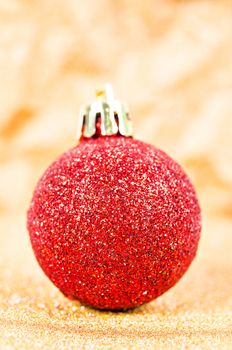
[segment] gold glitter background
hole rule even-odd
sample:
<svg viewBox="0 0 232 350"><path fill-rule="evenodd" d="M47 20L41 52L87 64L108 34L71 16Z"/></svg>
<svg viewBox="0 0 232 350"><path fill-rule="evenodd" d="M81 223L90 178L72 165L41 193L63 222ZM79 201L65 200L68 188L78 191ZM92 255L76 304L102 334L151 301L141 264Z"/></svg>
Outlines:
<svg viewBox="0 0 232 350"><path fill-rule="evenodd" d="M232 112L232 0L145 1L133 0L106 1L42 0L1 0L0 8L0 216L0 349L221 349L232 349ZM164 150L182 164L190 175L197 188L203 212L203 233L198 255L187 274L174 288L155 301L131 312L119 313L99 312L65 299L47 279L38 266L32 253L25 226L27 209L35 183L44 170L58 154L75 144L77 117L80 104L91 101L95 89L105 81L113 83L117 96L129 103L134 122L137 138L156 145Z"/></svg>

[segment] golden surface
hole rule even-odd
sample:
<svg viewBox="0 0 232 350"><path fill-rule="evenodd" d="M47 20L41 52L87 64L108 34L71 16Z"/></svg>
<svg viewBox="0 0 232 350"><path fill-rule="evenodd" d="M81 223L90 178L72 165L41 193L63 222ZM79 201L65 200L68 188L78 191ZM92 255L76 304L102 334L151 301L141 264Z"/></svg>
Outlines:
<svg viewBox="0 0 232 350"><path fill-rule="evenodd" d="M152 0L92 1L48 1L9 0L0 2L0 148L0 349L221 349L232 349L232 120L232 4L231 0L159 1ZM190 175L197 188L203 212L203 233L198 255L190 269L177 286L155 301L132 312L122 313L98 312L65 299L47 279L40 270L32 253L25 225L25 215L35 183L44 170L56 156L74 144L78 111L81 104L91 102L95 88L107 81L113 82L115 95L130 104L137 138L152 143L165 150L183 165Z"/></svg>

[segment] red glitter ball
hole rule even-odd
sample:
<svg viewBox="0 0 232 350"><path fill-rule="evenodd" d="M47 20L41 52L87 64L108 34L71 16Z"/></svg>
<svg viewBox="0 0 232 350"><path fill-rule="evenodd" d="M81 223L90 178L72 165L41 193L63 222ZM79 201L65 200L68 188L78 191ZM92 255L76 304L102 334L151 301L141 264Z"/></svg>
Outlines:
<svg viewBox="0 0 232 350"><path fill-rule="evenodd" d="M77 146L65 153L47 169L36 187L28 214L28 227L33 248L38 262L51 281L68 297L100 309L129 309L150 301L165 292L177 282L185 272L196 254L201 228L200 210L194 189L190 181L180 166L162 151L152 146L136 140L119 136L85 139Z"/></svg>

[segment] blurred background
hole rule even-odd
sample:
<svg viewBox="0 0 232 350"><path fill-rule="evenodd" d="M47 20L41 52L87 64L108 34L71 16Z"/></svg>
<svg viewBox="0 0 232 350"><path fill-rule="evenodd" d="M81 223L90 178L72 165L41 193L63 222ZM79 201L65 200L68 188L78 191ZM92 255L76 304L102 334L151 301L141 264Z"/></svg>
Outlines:
<svg viewBox="0 0 232 350"><path fill-rule="evenodd" d="M84 348L110 349L112 344L117 348L141 348L152 349L155 345L165 349L178 346L228 349L232 341L232 256L231 252L232 240L232 0L151 0L143 1L135 0L61 1L1 0L0 5L0 261L0 347L6 349L47 348L52 349L56 340L56 349L73 348L79 344ZM196 186L203 212L203 233L198 256L187 274L176 287L157 300L129 314L99 313L67 300L53 287L40 270L32 253L26 229L26 213L35 184L45 169L58 155L76 144L75 138L78 112L81 105L92 101L96 89L106 82L112 82L116 97L128 103L134 123L135 137L161 148L183 165Z"/></svg>

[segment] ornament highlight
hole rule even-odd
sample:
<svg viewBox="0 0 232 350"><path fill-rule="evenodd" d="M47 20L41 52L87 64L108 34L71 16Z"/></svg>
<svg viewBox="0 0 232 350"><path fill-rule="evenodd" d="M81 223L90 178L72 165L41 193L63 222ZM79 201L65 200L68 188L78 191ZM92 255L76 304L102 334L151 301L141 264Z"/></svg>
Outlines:
<svg viewBox="0 0 232 350"><path fill-rule="evenodd" d="M121 310L135 307L151 301L172 287L185 273L196 254L201 228L201 220L200 209L194 188L189 179L181 167L164 152L151 145L133 139L130 119L126 108L119 102L113 99L112 91L108 86L105 92L98 92L98 100L83 110L80 143L60 156L46 171L36 186L28 213L28 225L32 246L39 264L51 281L68 297L99 309Z"/></svg>

